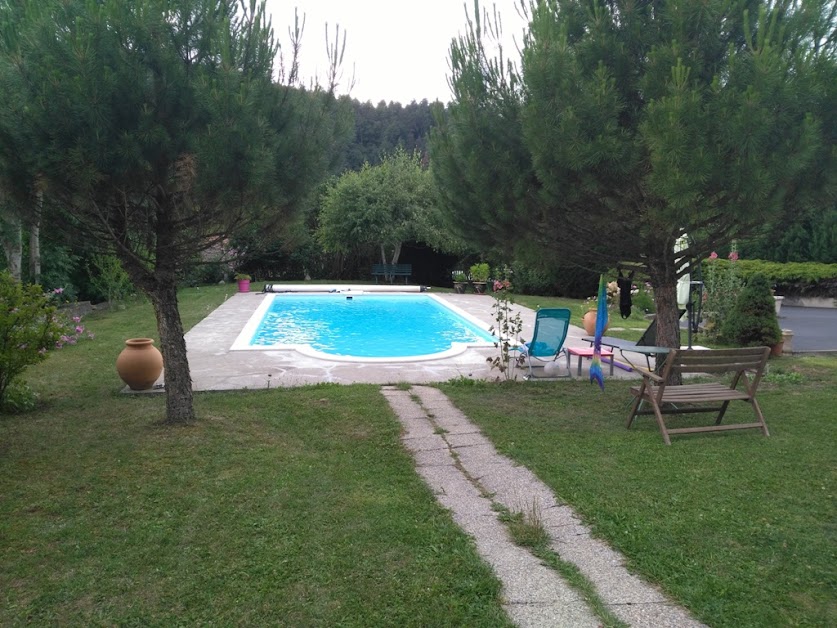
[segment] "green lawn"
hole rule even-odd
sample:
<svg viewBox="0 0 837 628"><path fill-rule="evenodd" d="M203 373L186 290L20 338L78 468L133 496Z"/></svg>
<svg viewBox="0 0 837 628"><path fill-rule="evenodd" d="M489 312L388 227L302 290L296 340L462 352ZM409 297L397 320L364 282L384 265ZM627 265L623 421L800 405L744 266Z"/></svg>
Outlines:
<svg viewBox="0 0 837 628"><path fill-rule="evenodd" d="M412 458L399 445L399 424L376 386L329 386L196 396L199 423L179 429L160 426L165 401L161 395L124 396L114 366L123 338L156 334L148 305L134 305L122 311L92 316L86 322L97 338L55 353L29 373L29 384L42 395L38 412L0 419L0 625L49 624L380 625L508 625L499 602L499 583L413 470ZM189 326L224 299L224 288L184 290L180 303Z"/></svg>
<svg viewBox="0 0 837 628"><path fill-rule="evenodd" d="M837 433L834 410L837 399L837 359L783 358L771 361L769 374L759 396L772 436L767 439L755 430L707 435L674 436L671 448L664 445L652 417L641 417L631 431L626 430L628 382L608 381L604 392L586 382L511 382L507 384L449 384L441 387L472 420L479 424L501 452L533 470L561 499L573 505L596 532L628 557L630 567L661 587L710 626L837 626ZM752 416L748 407L741 404L725 421Z"/></svg>
<svg viewBox="0 0 837 628"><path fill-rule="evenodd" d="M126 337L157 335L150 306L140 302L86 319L96 338L56 352L26 375L41 398L35 413L0 417L0 624L125 624L442 625L507 626L499 601L499 584L417 476L398 439L399 425L376 386L329 386L196 395L199 422L184 429L161 427L165 399L158 395L124 396L113 365ZM451 383L442 387L506 454L531 468L630 560L631 565L712 626L837 625L837 571L834 422L836 359L781 359L774 361L761 395L772 438L751 432L675 437L673 447L665 447L652 421L644 416L634 430L626 431L627 383L607 381L604 393L584 382ZM235 291L235 287L184 289L179 300L187 329Z"/></svg>

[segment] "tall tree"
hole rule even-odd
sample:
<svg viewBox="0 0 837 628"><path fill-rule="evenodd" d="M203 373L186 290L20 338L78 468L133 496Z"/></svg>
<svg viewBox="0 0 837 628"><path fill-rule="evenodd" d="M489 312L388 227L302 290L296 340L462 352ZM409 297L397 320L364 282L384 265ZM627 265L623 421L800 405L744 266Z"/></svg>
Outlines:
<svg viewBox="0 0 837 628"><path fill-rule="evenodd" d="M480 221L498 228L481 232L486 245L521 244L599 271L623 262L645 269L654 287L658 316L658 342L668 347L680 346L675 281L696 261L720 245L753 232L788 209L825 202L821 193L834 183L835 157L833 129L824 129L835 106L833 87L828 87L835 65L835 6L832 0L731 0L636 2L628 0L541 0L522 3L530 18L519 67L487 54L495 25L477 13L467 32L450 48L454 99L431 144L433 168L454 228ZM690 247L675 253L675 242L688 233Z"/></svg>
<svg viewBox="0 0 837 628"><path fill-rule="evenodd" d="M319 218L317 237L327 251L343 253L376 251L382 263L393 264L398 262L403 243L407 241L420 241L435 247L447 248L451 246L436 220L432 179L417 153L410 154L402 149L397 149L376 166L366 165L359 171L346 171L325 193Z"/></svg>
<svg viewBox="0 0 837 628"><path fill-rule="evenodd" d="M165 365L166 415L170 423L194 419L192 387L176 293L179 273L202 252L257 222L266 230L282 224L310 193L328 167L344 118L338 115L332 87L298 88L297 57L301 28L292 26L291 51L278 69L279 83L273 83L274 62L279 52L263 3L255 0L135 0L131 2L90 2L83 0L25 0L12 4L0 3L0 22L17 26L4 29L0 53L15 73L16 94L0 103L12 108L1 124L16 122L33 131L34 166L47 182L47 197L67 210L71 224L114 251L136 286L148 295L154 307ZM337 40L330 50L335 67L341 51Z"/></svg>

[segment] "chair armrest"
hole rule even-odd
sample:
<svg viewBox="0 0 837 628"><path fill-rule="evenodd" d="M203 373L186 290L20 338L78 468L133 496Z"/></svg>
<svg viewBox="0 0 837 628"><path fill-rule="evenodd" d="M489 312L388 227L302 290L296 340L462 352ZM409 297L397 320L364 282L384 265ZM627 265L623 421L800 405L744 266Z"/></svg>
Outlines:
<svg viewBox="0 0 837 628"><path fill-rule="evenodd" d="M662 383L666 380L655 373L641 368L637 368L636 371L639 372L642 377L649 379L658 384Z"/></svg>

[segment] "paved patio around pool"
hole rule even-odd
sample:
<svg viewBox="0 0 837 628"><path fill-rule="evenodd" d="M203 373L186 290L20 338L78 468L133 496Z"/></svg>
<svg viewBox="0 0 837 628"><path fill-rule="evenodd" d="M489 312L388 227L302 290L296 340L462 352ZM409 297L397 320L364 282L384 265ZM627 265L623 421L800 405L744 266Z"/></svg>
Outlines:
<svg viewBox="0 0 837 628"><path fill-rule="evenodd" d="M388 384L406 383L415 384L442 382L461 377L472 379L495 379L500 373L488 366L486 359L497 354L496 348L469 348L457 356L422 361L400 362L346 362L308 357L294 350L233 351L229 348L266 295L262 293L238 293L231 297L186 334L187 350L194 390L198 391L266 388L280 386L296 386L328 382L347 384L357 383ZM493 298L487 295L438 293L437 296L488 325L493 323ZM530 338L534 327L535 311L518 306L523 322L522 338ZM590 343L580 340L585 333L582 328L571 325L565 347L588 347ZM636 377L636 375L616 368L614 377ZM559 375L566 375L566 361L561 357ZM515 371L521 378L527 371L519 368ZM574 377L576 364L574 359L572 371ZM581 377L587 379L586 369ZM585 369L590 363L585 359Z"/></svg>

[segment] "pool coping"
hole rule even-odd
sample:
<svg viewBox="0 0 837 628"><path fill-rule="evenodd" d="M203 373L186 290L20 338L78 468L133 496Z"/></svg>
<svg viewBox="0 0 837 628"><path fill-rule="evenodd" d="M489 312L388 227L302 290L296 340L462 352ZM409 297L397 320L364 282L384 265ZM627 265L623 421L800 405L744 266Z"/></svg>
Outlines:
<svg viewBox="0 0 837 628"><path fill-rule="evenodd" d="M464 342L454 342L448 349L430 354L422 354L410 356L388 356L384 357L366 356L337 355L318 350L309 344L292 344L254 345L249 343L260 326L265 315L276 300L295 297L344 297L349 299L369 297L392 296L401 296L415 298L429 298L443 308L458 316L471 325L491 336L490 325L454 304L440 298L438 294L391 292L387 294L379 292L358 292L348 295L335 295L328 293L267 293L230 347L230 351L273 351L294 350L305 356L328 361L355 363L397 363L422 362L448 358L459 355L469 348L493 348L495 340L488 340Z"/></svg>

